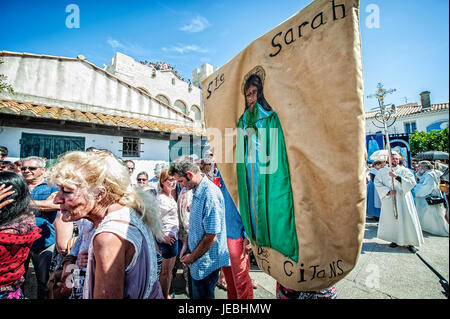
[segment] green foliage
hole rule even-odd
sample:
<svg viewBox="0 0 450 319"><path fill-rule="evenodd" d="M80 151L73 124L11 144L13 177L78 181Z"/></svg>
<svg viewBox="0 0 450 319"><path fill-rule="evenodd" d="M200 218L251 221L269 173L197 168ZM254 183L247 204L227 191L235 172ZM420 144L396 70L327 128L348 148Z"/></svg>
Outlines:
<svg viewBox="0 0 450 319"><path fill-rule="evenodd" d="M14 91L12 87L12 86L7 83L7 76L0 74L0 92L6 91L12 94ZM2 64L4 63L3 60L0 59L0 64Z"/></svg>
<svg viewBox="0 0 450 319"><path fill-rule="evenodd" d="M411 149L412 156L422 152L433 151L441 151L448 152L449 148L449 129L447 128L443 130L433 130L429 133L417 131L409 136L409 141Z"/></svg>

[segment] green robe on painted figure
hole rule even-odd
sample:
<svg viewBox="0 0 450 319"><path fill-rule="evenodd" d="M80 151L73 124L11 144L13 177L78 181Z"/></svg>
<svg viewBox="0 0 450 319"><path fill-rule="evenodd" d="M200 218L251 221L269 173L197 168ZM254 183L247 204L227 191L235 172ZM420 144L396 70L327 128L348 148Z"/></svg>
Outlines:
<svg viewBox="0 0 450 319"><path fill-rule="evenodd" d="M266 110L257 102L252 111L248 108L238 121L237 146L237 181L239 200L239 209L246 233L248 234L252 243L256 240L256 245L260 247L269 247L298 263L298 245L294 211L293 196L290 178L289 167L283 132L277 113L272 110Z"/></svg>

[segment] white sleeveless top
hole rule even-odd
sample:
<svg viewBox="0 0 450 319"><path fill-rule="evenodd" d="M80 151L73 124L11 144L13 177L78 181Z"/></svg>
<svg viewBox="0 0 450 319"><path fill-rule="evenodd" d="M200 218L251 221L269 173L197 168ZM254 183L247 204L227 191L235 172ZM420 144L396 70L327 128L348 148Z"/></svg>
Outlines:
<svg viewBox="0 0 450 319"><path fill-rule="evenodd" d="M154 237L150 229L142 222L141 218L135 211L128 207L124 207L107 215L98 226L91 240L89 248L87 269L85 283L83 290L83 299L91 299L93 296L93 291L95 271L95 264L93 242L96 235L103 232L108 232L113 233L125 239L134 245L135 251L131 263L125 268L125 279L124 298L145 299L149 298L158 280L157 269L157 263Z"/></svg>

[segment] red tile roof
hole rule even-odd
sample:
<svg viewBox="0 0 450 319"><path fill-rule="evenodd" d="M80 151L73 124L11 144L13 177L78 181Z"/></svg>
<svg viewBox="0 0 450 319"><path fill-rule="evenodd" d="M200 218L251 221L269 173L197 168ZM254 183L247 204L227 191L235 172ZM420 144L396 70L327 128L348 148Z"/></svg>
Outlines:
<svg viewBox="0 0 450 319"><path fill-rule="evenodd" d="M58 120L62 120L75 121L85 123L92 123L110 126L116 126L153 131L180 133L198 135L205 135L205 130L177 125L169 124L123 116L116 116L100 113L85 112L78 110L73 110L66 108L34 104L8 100L0 100L0 113L27 116L42 118L48 118Z"/></svg>
<svg viewBox="0 0 450 319"><path fill-rule="evenodd" d="M397 110L393 117L401 117L418 114L422 113L423 114L436 112L444 110L449 110L449 103L436 104L432 104L430 109L424 110L422 109L422 105L418 105L417 103L408 103L410 104L400 105L402 106L397 106ZM374 118L378 110L373 110L365 113L365 117L366 119L370 118Z"/></svg>

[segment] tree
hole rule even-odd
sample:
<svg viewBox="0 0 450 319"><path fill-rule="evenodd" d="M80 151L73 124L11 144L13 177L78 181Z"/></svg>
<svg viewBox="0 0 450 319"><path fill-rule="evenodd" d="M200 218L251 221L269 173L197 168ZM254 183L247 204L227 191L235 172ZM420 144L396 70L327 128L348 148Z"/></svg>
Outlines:
<svg viewBox="0 0 450 319"><path fill-rule="evenodd" d="M7 76L0 74L0 92L6 91L10 93L14 93L14 91L11 85L6 82L7 80ZM4 62L4 61L0 59L0 64L3 64Z"/></svg>
<svg viewBox="0 0 450 319"><path fill-rule="evenodd" d="M449 146L449 129L447 128L442 130L433 130L430 132L421 132L417 131L409 136L409 141L411 149L412 156L422 152L433 151L441 151L448 152Z"/></svg>

